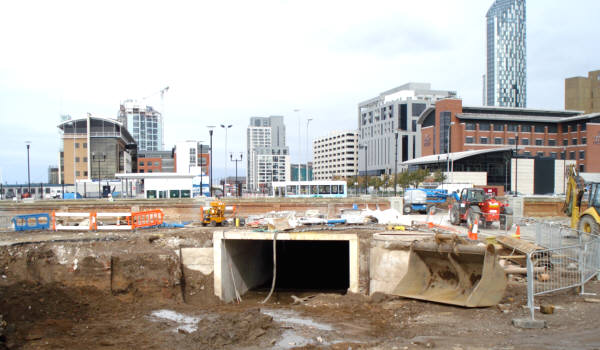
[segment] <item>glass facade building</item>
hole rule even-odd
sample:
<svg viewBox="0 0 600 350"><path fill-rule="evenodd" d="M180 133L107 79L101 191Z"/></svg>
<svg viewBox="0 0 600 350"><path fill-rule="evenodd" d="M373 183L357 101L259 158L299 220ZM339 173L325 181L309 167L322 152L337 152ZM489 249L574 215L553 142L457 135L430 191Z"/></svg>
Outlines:
<svg viewBox="0 0 600 350"><path fill-rule="evenodd" d="M495 0L486 15L487 31L487 70L485 84L484 105L508 107L526 107L526 5L525 0Z"/></svg>
<svg viewBox="0 0 600 350"><path fill-rule="evenodd" d="M164 143L163 121L161 113L153 109L151 106L141 105L131 100L126 100L120 107L118 120L126 127L137 143L139 151L162 151Z"/></svg>

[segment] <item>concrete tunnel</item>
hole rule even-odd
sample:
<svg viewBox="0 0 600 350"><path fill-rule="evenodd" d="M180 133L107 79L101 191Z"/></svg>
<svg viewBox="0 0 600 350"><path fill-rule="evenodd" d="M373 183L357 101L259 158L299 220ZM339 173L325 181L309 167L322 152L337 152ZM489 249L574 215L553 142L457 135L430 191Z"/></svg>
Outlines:
<svg viewBox="0 0 600 350"><path fill-rule="evenodd" d="M287 291L358 292L359 271L358 238L356 234L323 233L306 232L302 233L277 233L277 275L275 291ZM215 295L227 302L235 300L235 287L241 296L249 290L263 289L270 290L273 274L273 232L236 232L217 232L213 233L214 285Z"/></svg>

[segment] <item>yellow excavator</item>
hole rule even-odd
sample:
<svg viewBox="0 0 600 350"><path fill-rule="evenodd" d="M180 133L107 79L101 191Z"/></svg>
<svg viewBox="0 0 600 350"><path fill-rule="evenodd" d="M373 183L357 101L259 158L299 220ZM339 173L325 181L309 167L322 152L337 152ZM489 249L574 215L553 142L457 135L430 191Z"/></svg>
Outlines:
<svg viewBox="0 0 600 350"><path fill-rule="evenodd" d="M570 227L586 233L600 234L600 183L589 183L587 188L588 194L588 208L580 214L581 203L583 196L586 191L586 186L584 180L579 174L575 165L570 165L567 169L568 182L566 192L565 201L563 207L564 213L571 218Z"/></svg>

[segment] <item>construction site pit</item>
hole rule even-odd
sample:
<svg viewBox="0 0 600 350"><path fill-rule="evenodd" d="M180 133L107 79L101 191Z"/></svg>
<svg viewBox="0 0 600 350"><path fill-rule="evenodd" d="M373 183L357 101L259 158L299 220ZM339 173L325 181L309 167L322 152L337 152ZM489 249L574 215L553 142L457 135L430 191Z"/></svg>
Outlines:
<svg viewBox="0 0 600 350"><path fill-rule="evenodd" d="M389 293L405 272L411 242L433 236L430 232L388 232L383 225L372 225L339 230L321 228L305 232L258 232L249 230L200 227L95 232L86 230L65 232L37 231L0 233L0 349L317 349L529 349L600 348L600 336L597 331L600 309L594 298L583 298L571 290L540 297L540 303L555 305L554 315L535 314L547 322L547 328L531 330L515 328L511 319L528 317L525 277L510 276L505 296L496 307L466 308L403 298ZM600 283L591 281L585 292L600 292ZM275 270L275 288L267 301L272 285Z"/></svg>

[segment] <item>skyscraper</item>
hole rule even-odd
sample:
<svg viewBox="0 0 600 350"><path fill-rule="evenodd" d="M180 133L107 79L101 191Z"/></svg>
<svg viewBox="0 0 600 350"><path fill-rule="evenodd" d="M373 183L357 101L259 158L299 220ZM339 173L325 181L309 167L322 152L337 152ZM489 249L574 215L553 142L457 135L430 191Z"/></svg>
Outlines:
<svg viewBox="0 0 600 350"><path fill-rule="evenodd" d="M289 149L286 145L285 136L286 131L282 116L271 116L269 117L250 117L250 124L247 129L247 169L248 175L247 186L249 191L260 192L265 192L270 190L272 182L283 181L290 181L290 168Z"/></svg>
<svg viewBox="0 0 600 350"><path fill-rule="evenodd" d="M126 100L120 107L118 121L124 125L135 139L138 146L138 151L162 151L164 141L162 117L161 113L155 110L150 106L140 104L132 100Z"/></svg>
<svg viewBox="0 0 600 350"><path fill-rule="evenodd" d="M486 15L487 21L487 74L484 86L486 92L484 96L484 105L510 107L526 107L526 7L525 0L495 0Z"/></svg>

